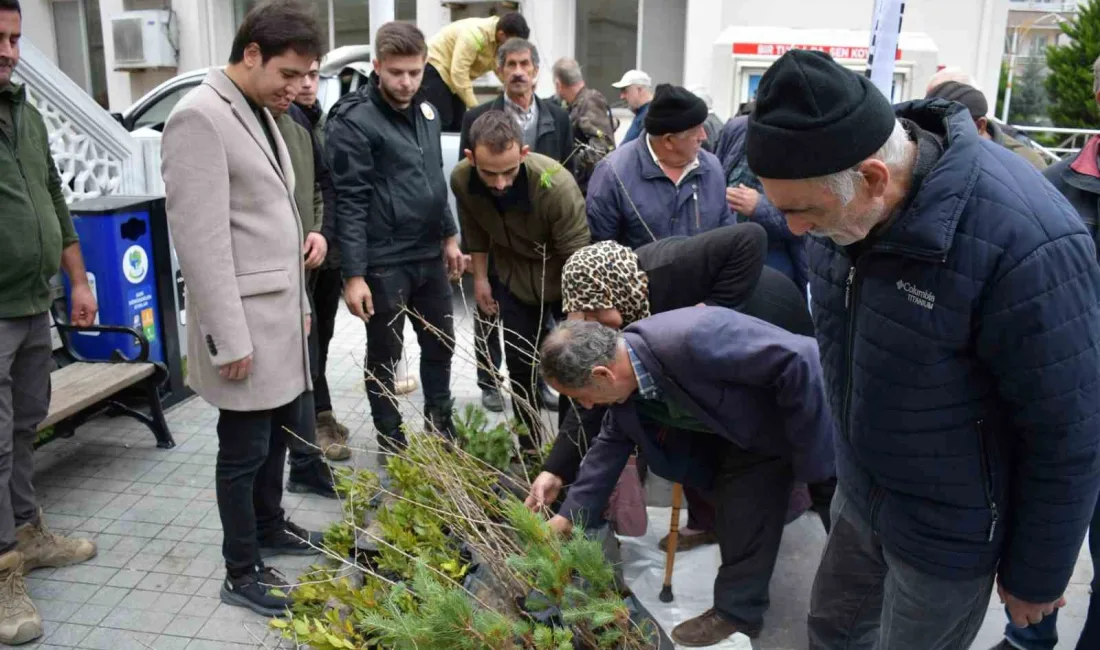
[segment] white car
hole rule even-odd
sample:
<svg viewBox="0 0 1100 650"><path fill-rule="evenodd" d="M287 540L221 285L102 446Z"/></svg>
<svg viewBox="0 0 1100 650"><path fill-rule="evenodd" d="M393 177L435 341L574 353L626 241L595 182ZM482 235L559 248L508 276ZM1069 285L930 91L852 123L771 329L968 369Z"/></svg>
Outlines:
<svg viewBox="0 0 1100 650"><path fill-rule="evenodd" d="M366 84L371 70L371 47L367 45L352 45L335 48L323 58L319 70L318 101L326 114L341 96ZM116 113L112 115L130 132L147 127L160 132L175 106L185 95L200 84L208 72L208 67L181 74L157 86L120 114ZM441 140L445 178L449 179L451 172L460 159L459 133L443 133ZM458 222L454 198L448 189L450 207Z"/></svg>

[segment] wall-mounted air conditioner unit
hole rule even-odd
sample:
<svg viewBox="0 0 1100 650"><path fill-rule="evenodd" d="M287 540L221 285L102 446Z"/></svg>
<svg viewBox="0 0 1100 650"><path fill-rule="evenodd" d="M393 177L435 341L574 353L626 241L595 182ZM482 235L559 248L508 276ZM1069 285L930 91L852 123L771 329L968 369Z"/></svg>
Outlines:
<svg viewBox="0 0 1100 650"><path fill-rule="evenodd" d="M441 0L441 5L445 7L456 11L460 11L468 9L472 6L477 7L486 7L500 9L507 11L511 11L518 10L521 0Z"/></svg>
<svg viewBox="0 0 1100 650"><path fill-rule="evenodd" d="M178 50L177 45L179 41L177 21L170 10L144 10L140 11L128 11L111 18L111 22L114 51L113 70L136 70L156 68L176 68L178 64Z"/></svg>

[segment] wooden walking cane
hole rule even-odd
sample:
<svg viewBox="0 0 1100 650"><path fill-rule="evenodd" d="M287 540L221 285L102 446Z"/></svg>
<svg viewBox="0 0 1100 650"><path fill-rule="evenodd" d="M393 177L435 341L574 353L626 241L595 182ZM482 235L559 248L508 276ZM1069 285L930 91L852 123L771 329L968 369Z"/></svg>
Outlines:
<svg viewBox="0 0 1100 650"><path fill-rule="evenodd" d="M681 484L675 483L672 488L671 517L666 554L666 563L664 581L659 597L660 602L668 603L673 601L673 595L671 586L679 535L679 522L680 512L683 496L683 489Z"/></svg>

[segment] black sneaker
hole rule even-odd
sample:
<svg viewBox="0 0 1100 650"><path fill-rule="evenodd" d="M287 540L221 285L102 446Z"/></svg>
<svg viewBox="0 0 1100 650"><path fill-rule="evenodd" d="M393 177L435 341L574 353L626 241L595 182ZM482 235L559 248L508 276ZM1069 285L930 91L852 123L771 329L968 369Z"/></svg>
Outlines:
<svg viewBox="0 0 1100 650"><path fill-rule="evenodd" d="M504 400L500 391L493 388L491 389L482 389L481 403L484 408L489 411L499 413L504 411Z"/></svg>
<svg viewBox="0 0 1100 650"><path fill-rule="evenodd" d="M434 409L425 408L425 431L438 434L449 440L453 440L455 436L452 414L452 406L449 405L442 408Z"/></svg>
<svg viewBox="0 0 1100 650"><path fill-rule="evenodd" d="M399 454L405 450L407 446L407 440L401 429L397 428L390 432L378 431L377 442L380 451L386 454Z"/></svg>
<svg viewBox="0 0 1100 650"><path fill-rule="evenodd" d="M272 589L286 590L286 583L274 570L266 568L259 569L238 578L226 577L221 588L220 597L223 602L235 606L243 607L264 616L275 617L283 615L292 603L292 599L286 595L281 596L270 593Z"/></svg>
<svg viewBox="0 0 1100 650"><path fill-rule="evenodd" d="M329 498L337 498L334 483L332 467L319 459L310 464L304 469L299 471L291 470L287 486L288 491L294 493L307 493L314 494Z"/></svg>
<svg viewBox="0 0 1100 650"><path fill-rule="evenodd" d="M323 541L323 532L307 531L289 521L284 521L283 526L271 535L260 538L259 543L261 557L269 557L277 555L313 555L321 553L320 547Z"/></svg>

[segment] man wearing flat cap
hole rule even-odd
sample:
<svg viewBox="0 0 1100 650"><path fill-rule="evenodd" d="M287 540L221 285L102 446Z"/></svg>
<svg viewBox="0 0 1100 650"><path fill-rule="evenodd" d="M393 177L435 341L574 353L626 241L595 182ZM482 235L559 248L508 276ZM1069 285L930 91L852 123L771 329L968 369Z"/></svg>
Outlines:
<svg viewBox="0 0 1100 650"><path fill-rule="evenodd" d="M808 646L814 650L850 649L931 650L969 647L982 624L994 584L1016 626L1034 625L1061 606L1100 488L1100 272L1092 240L1076 215L1030 164L980 135L966 107L942 100L922 100L893 107L869 81L818 52L790 51L763 76L747 132L747 161L794 234L808 234L815 323L832 413L837 422L836 453L839 484L832 506L832 531L811 592Z"/></svg>
<svg viewBox="0 0 1100 650"><path fill-rule="evenodd" d="M1022 157L1041 171L1048 165L1039 152L1006 132L1008 128L987 117L989 111L988 102L984 94L976 87L958 81L950 80L939 84L928 91L926 99L938 98L961 103L968 109L980 135L997 143Z"/></svg>
<svg viewBox="0 0 1100 650"><path fill-rule="evenodd" d="M725 176L720 162L714 155L700 148L707 137L703 126L709 112L704 101L682 87L660 84L645 116L645 134L615 150L598 163L589 182L586 206L593 241L613 240L627 247L634 248L674 235L690 236L735 222L725 199Z"/></svg>

